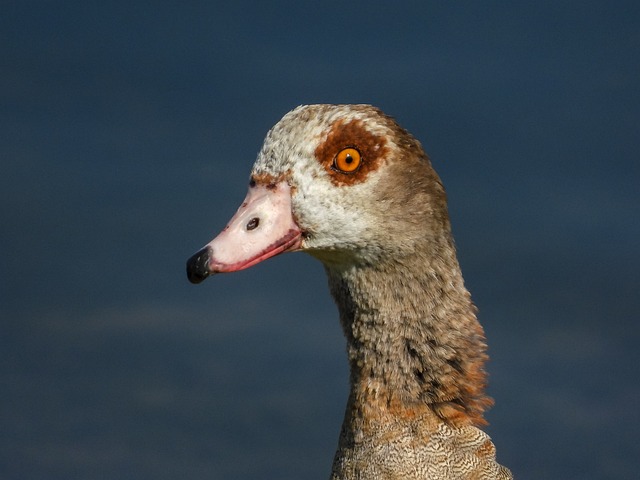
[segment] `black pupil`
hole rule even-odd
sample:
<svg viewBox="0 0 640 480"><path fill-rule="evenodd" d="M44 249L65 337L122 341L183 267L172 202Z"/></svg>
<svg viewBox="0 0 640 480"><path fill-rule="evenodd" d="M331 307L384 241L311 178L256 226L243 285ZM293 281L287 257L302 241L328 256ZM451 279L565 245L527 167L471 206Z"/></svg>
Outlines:
<svg viewBox="0 0 640 480"><path fill-rule="evenodd" d="M347 164L351 164L353 161L353 157L349 154L348 153L345 159L345 161Z"/></svg>

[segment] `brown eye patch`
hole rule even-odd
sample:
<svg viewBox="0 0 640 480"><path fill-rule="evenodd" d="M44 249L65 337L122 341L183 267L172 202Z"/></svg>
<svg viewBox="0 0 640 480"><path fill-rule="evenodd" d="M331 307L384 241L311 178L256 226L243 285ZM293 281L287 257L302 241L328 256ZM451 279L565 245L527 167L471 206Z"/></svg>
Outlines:
<svg viewBox="0 0 640 480"><path fill-rule="evenodd" d="M388 150L387 141L384 137L374 135L367 130L363 122L359 120L352 120L346 123L341 119L332 124L326 139L314 151L316 157L330 175L332 183L337 186L352 185L364 181L368 174L377 169ZM360 155L359 164L357 170L347 173L336 167L336 159L340 159L339 155L347 149L355 149Z"/></svg>

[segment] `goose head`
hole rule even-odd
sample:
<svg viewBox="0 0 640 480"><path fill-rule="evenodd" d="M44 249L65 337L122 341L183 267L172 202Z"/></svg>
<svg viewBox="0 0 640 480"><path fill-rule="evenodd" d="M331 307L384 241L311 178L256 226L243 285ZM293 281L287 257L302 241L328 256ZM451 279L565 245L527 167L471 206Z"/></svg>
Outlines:
<svg viewBox="0 0 640 480"><path fill-rule="evenodd" d="M403 261L408 257L433 255L435 246L448 243L449 227L444 189L418 141L377 108L367 105L305 105L288 112L268 133L251 172L247 196L237 212L220 234L187 261L187 274L191 283L199 283L212 274L242 270L283 252L305 251L318 258L329 268Z"/></svg>

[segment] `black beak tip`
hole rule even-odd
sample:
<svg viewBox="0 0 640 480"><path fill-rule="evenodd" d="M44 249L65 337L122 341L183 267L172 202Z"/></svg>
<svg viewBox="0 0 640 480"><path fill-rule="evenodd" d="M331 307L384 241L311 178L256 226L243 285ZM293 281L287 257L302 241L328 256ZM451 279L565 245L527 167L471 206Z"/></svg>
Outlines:
<svg viewBox="0 0 640 480"><path fill-rule="evenodd" d="M207 246L196 253L187 260L186 269L188 281L194 284L198 284L203 281L211 274L208 269L208 263L210 256L210 252Z"/></svg>

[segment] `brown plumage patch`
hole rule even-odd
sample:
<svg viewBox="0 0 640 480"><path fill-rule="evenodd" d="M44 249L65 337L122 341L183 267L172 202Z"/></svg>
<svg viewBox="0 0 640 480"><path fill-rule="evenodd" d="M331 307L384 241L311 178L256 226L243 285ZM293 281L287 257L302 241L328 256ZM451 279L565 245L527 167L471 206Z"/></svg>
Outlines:
<svg viewBox="0 0 640 480"><path fill-rule="evenodd" d="M264 173L254 174L251 177L249 182L251 187L258 185L262 185L271 190L276 188L277 183L285 180L290 172L287 172L277 177L275 177L272 175Z"/></svg>
<svg viewBox="0 0 640 480"><path fill-rule="evenodd" d="M374 135L367 130L362 121L358 120L353 120L346 123L342 120L334 122L325 141L318 146L314 152L317 159L329 173L332 183L337 186L349 186L364 181L369 173L376 170L388 152L387 139ZM339 152L346 148L356 148L362 156L362 162L358 169L351 173L344 173L334 169L334 160Z"/></svg>

